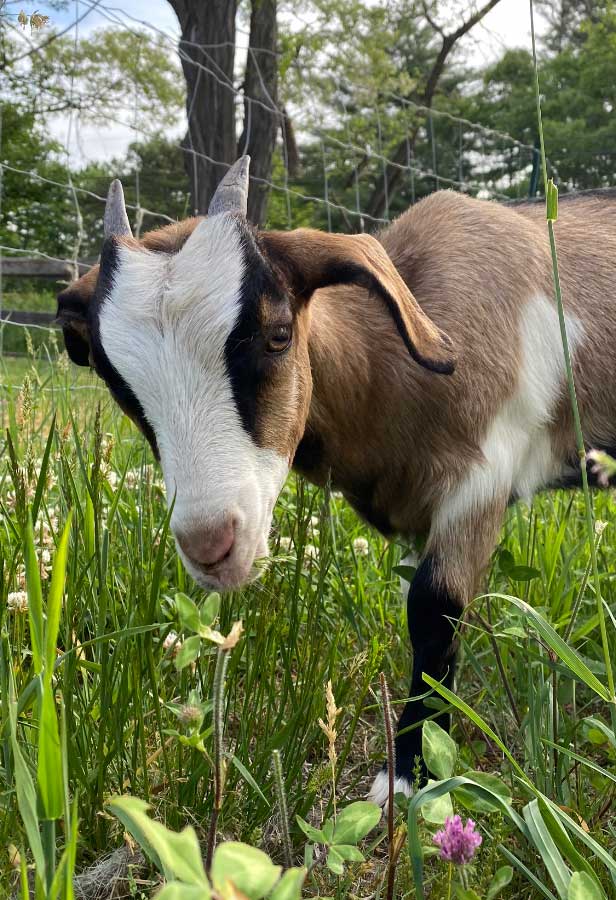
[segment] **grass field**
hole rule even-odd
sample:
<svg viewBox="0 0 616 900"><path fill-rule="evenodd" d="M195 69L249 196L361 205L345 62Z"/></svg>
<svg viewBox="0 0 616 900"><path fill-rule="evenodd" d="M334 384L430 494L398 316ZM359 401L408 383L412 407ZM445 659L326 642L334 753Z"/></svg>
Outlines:
<svg viewBox="0 0 616 900"><path fill-rule="evenodd" d="M395 704L406 696L411 657L397 567L405 547L385 541L359 521L340 496L320 493L292 475L276 507L272 562L254 586L223 598L215 621L216 604L183 573L166 528L166 504L161 479L145 443L95 379L39 348L34 359L5 361L2 367L0 505L0 897L10 896L22 869L37 859L37 833L49 874L56 863L81 871L125 843L125 828L109 800L126 793L150 803L153 817L175 831L191 824L204 847L212 815L220 709L225 780L217 826L219 840L242 841L265 850L276 863L285 863L285 821L289 821L293 863L311 865L302 897L385 898L389 855L397 858L395 897L418 897L418 857L423 856L422 892L433 898L616 898L616 744L606 691L606 671L585 539L583 501L578 494L560 492L511 508L487 580L488 596L474 601L462 639L462 659L452 704L455 747L434 733L443 791L428 790L397 809L394 848L389 846L386 825L378 825L360 844L362 855L341 863L339 875L325 864L322 845L309 843L295 816L316 826L364 795L386 752L378 673L385 672ZM616 548L614 495L610 490L594 496L596 517L607 525L597 540L611 654L616 656ZM441 860L432 839L453 804L453 811L475 820L483 841L473 861L459 869ZM118 896L150 897L161 882L154 865L134 869ZM225 655L224 685L216 642L209 641L204 623L226 636L240 619L244 634ZM335 745L318 722L327 719L326 686L331 681L337 708ZM72 509L63 592L61 536ZM275 750L282 761L284 802L275 786ZM39 890L39 896L73 896L59 875L56 892ZM100 867L96 877L110 897L110 871ZM471 786L447 780L470 772ZM43 587L40 611L36 600L38 573ZM29 551L28 510L35 522ZM176 897L209 896L180 889Z"/></svg>

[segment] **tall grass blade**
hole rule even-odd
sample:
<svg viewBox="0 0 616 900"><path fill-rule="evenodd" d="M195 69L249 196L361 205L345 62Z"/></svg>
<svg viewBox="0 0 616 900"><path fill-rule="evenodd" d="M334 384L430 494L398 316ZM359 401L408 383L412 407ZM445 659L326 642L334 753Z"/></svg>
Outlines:
<svg viewBox="0 0 616 900"><path fill-rule="evenodd" d="M9 713L15 784L18 808L22 819L35 864L37 875L44 881L46 869L45 856L39 830L39 822L37 812L37 802L35 785L28 766L23 756L18 742L17 731L17 704L13 677L11 672L10 677L10 684Z"/></svg>
<svg viewBox="0 0 616 900"><path fill-rule="evenodd" d="M600 697L609 704L610 695L607 689L592 672L576 651L566 643L547 621L531 606L523 600L510 595L494 593L488 596L504 600L516 606L528 618L549 647L578 679L584 683Z"/></svg>

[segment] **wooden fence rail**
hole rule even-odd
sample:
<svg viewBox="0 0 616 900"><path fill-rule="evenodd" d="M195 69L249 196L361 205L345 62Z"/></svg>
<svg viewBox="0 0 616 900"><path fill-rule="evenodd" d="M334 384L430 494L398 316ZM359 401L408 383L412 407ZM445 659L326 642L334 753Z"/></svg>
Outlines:
<svg viewBox="0 0 616 900"><path fill-rule="evenodd" d="M55 314L50 312L39 312L19 310L0 310L0 322L7 321L20 325L32 325L53 328L59 327L55 320Z"/></svg>
<svg viewBox="0 0 616 900"><path fill-rule="evenodd" d="M2 256L1 264L3 276L30 278L45 278L59 281L70 282L74 275L74 267L70 261L32 257ZM0 322L10 322L24 326L34 326L50 328L59 328L55 320L55 314L51 312L5 309L0 309ZM84 274L98 260L80 260L77 264L79 274Z"/></svg>
<svg viewBox="0 0 616 900"><path fill-rule="evenodd" d="M44 258L12 257L2 256L2 275L16 277L37 277L50 278L70 281L73 276L73 267L71 261L49 260ZM97 260L84 260L77 263L79 273L83 275Z"/></svg>

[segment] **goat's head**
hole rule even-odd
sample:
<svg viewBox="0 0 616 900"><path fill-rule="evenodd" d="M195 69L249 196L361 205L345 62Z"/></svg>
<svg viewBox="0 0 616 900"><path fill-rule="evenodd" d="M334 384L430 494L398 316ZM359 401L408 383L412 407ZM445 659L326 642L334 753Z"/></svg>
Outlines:
<svg viewBox="0 0 616 900"><path fill-rule="evenodd" d="M100 264L60 294L58 314L70 358L79 365L93 365L123 409L145 433L161 463L170 502L174 499L171 527L187 570L204 586L230 589L251 579L256 558L265 557L273 507L303 435L311 399L312 382L308 348L310 323L309 300L315 290L333 284L356 283L371 289L389 309L394 327L418 363L441 373L454 368L450 342L422 312L379 242L368 236L329 235L306 229L287 233L258 233L245 222L249 158L243 157L228 171L211 202L208 217L158 232L138 241L131 236L120 182L111 184L105 216L105 237Z"/></svg>

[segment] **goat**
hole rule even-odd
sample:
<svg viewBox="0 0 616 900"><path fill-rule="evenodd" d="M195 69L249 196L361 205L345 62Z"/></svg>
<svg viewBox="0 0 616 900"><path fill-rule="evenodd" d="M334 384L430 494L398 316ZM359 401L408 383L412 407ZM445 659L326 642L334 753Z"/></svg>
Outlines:
<svg viewBox="0 0 616 900"><path fill-rule="evenodd" d="M176 497L170 525L186 568L203 587L222 589L241 586L255 575L254 559L265 556L273 506L291 466L319 486L331 481L363 518L386 536L425 537L425 546L408 594L408 625L413 651L410 697L424 693L423 672L451 686L455 670L458 624L477 587L497 540L507 504L539 490L575 482L580 474L569 407L558 318L552 298L551 260L540 206L530 204L508 207L446 191L432 194L408 210L378 236L326 234L311 229L268 233L251 228L245 218L249 160L245 156L233 166L215 195L208 216L170 225L136 240L131 235L119 181L112 184L106 211L106 236L99 264L59 295L58 313L71 360L94 367L124 410L144 432L161 464L169 497ZM608 451L616 445L616 312L611 301L616 291L616 204L611 196L594 196L562 202L557 232L568 334L586 440ZM396 743L396 789L409 794L416 757L421 757L421 726L430 711L420 699L403 708ZM385 803L388 781L383 770L374 781L372 799ZM436 719L446 729L450 718L443 712Z"/></svg>

